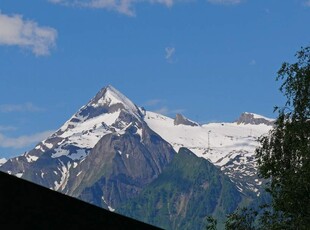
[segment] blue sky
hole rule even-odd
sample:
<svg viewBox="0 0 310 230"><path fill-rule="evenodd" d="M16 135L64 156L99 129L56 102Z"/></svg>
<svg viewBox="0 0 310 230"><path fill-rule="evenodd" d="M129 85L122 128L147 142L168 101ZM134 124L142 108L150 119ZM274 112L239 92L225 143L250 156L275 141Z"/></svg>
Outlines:
<svg viewBox="0 0 310 230"><path fill-rule="evenodd" d="M214 121L233 121L244 111L257 113L269 117L275 117L273 110L274 105L282 105L284 99L278 90L280 83L275 81L276 73L284 61L293 62L295 53L303 46L309 46L310 30L310 0L304 0L164 0L35 0L31 1L1 0L0 8L0 157L6 157L20 154L30 149L52 131L57 129L74 113L103 87L110 84L122 92L138 105L152 111L156 111L172 117L177 113L181 113L193 120L203 123Z"/></svg>

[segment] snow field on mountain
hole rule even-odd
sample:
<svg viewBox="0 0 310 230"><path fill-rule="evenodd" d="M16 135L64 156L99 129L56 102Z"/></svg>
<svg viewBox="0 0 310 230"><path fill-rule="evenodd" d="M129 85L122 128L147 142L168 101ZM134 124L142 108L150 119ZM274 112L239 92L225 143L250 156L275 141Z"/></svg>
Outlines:
<svg viewBox="0 0 310 230"><path fill-rule="evenodd" d="M93 148L103 136L112 132L108 127L112 125L117 119L121 111L117 111L113 113L105 113L96 117L89 119L82 119L76 114L59 129L64 133L58 136L64 139L58 143L58 147L55 149L55 153L51 156L54 158L59 157L65 155L69 157L74 160L84 158L88 153L89 149ZM63 147L72 145L81 149L76 149L76 153L69 153L71 152ZM72 122L71 120L75 118L80 120L80 122ZM46 146L47 143L41 142Z"/></svg>
<svg viewBox="0 0 310 230"><path fill-rule="evenodd" d="M186 147L196 154L197 156L202 157L210 161L221 169L236 185L241 192L245 189L252 191L258 195L260 186L262 182L260 179L257 179L257 168L255 156L255 150L259 145L258 138L263 135L267 134L272 127L265 124L260 124L256 125L252 124L222 123L210 123L199 126L179 125L174 125L174 119L152 112L147 112L144 119L151 129L152 129L173 146L177 153L180 147ZM255 114L256 118L266 118Z"/></svg>
<svg viewBox="0 0 310 230"><path fill-rule="evenodd" d="M69 172L71 167L71 163L69 161L66 166L64 163L60 161L61 163L61 168L58 168L59 172L61 172L61 177L59 182L55 181L54 184L54 188L50 188L53 189L56 191L60 190L58 189L64 190L65 187L68 181L70 175Z"/></svg>
<svg viewBox="0 0 310 230"><path fill-rule="evenodd" d="M4 158L0 158L0 166L6 162L7 160Z"/></svg>
<svg viewBox="0 0 310 230"><path fill-rule="evenodd" d="M252 113L251 113L253 115L255 119L264 119L268 121L274 121L274 119L268 118L258 114ZM250 113L246 112L246 113L250 114Z"/></svg>
<svg viewBox="0 0 310 230"><path fill-rule="evenodd" d="M198 156L206 158L215 164L221 166L227 163L231 157L228 156L241 150L249 153L252 155L258 144L257 140L259 136L268 133L271 127L263 124L257 125L229 123L212 123L199 126L174 125L174 120L159 114L151 112L146 112L145 120L150 127L172 145L177 152L181 146L187 147ZM225 159L221 158L225 157Z"/></svg>
<svg viewBox="0 0 310 230"><path fill-rule="evenodd" d="M83 148L92 148L99 140L104 134L111 133L107 129L105 125L110 126L114 123L119 116L120 111L112 113L105 113L99 116L80 122L76 123L68 121L61 129L66 131L59 136L63 138L68 138L72 143L75 142L79 145L76 146ZM71 125L75 127L72 128L67 128Z"/></svg>

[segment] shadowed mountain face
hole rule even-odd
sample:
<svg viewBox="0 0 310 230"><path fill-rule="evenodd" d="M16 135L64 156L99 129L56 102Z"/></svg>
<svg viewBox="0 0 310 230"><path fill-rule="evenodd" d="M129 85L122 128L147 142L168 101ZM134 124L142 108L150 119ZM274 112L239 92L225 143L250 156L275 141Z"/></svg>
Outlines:
<svg viewBox="0 0 310 230"><path fill-rule="evenodd" d="M144 138L142 142L140 136L135 135L136 129L133 128L128 130L122 135L110 134L103 137L95 146L87 157L75 168L70 171L70 177L68 181L67 186L63 191L68 194L78 197L84 200L102 207L106 207L112 210L121 203L138 194L142 188L158 177L165 167L172 159L175 153L171 146L147 127L143 127L142 137Z"/></svg>
<svg viewBox="0 0 310 230"><path fill-rule="evenodd" d="M207 223L206 220L207 216L222 216L233 211L244 198L238 191L232 182L217 168L207 160L198 157L186 148L181 148L179 152L159 176L159 177L142 190L138 196L119 208L119 212L123 214L155 225L167 229L204 229Z"/></svg>

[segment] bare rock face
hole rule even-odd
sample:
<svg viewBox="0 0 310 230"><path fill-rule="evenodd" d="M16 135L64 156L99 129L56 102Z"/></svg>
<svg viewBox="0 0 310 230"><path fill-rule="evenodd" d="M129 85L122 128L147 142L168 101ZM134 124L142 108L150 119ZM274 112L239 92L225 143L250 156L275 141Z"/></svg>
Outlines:
<svg viewBox="0 0 310 230"><path fill-rule="evenodd" d="M183 125L194 126L198 126L200 125L195 122L190 120L184 116L180 114L176 114L176 116L174 120L174 125Z"/></svg>
<svg viewBox="0 0 310 230"><path fill-rule="evenodd" d="M273 126L274 122L272 119L266 118L262 116L251 113L250 113L244 112L246 113L242 113L240 117L235 121L238 124L251 124L256 125L263 124L271 126Z"/></svg>

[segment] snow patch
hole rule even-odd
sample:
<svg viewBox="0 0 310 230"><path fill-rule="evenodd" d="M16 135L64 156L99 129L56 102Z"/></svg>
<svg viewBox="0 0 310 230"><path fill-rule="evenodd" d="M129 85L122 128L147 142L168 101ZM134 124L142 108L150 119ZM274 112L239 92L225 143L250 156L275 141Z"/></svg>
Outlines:
<svg viewBox="0 0 310 230"><path fill-rule="evenodd" d="M21 178L23 174L24 173L19 173L15 174L16 177Z"/></svg>
<svg viewBox="0 0 310 230"><path fill-rule="evenodd" d="M112 212L116 211L115 210L115 209L108 205L103 195L101 198L104 203L108 206L108 210Z"/></svg>
<svg viewBox="0 0 310 230"><path fill-rule="evenodd" d="M49 149L51 149L53 146L53 144L49 143L45 143L45 146Z"/></svg>
<svg viewBox="0 0 310 230"><path fill-rule="evenodd" d="M30 155L28 154L29 153L25 154L26 159L28 163L34 162L38 160L39 157Z"/></svg>
<svg viewBox="0 0 310 230"><path fill-rule="evenodd" d="M137 130L135 134L136 134L140 136L140 142L143 142L142 130L143 132L142 128L140 128L136 126Z"/></svg>
<svg viewBox="0 0 310 230"><path fill-rule="evenodd" d="M51 157L53 158L57 158L61 156L68 156L70 152L68 151L70 150L63 149L60 147L59 147L55 149L55 153L53 153Z"/></svg>
<svg viewBox="0 0 310 230"><path fill-rule="evenodd" d="M78 149L76 153L73 153L67 156L73 160L76 160L84 158L87 156L88 151L84 149Z"/></svg>
<svg viewBox="0 0 310 230"><path fill-rule="evenodd" d="M67 184L69 177L70 176L69 171L72 165L71 166L71 162L68 162L66 166L62 161L60 161L61 165L61 170L60 168L61 176L60 180L59 182L55 181L54 184L55 185L54 188L55 191L59 191L57 190L63 191L65 188Z"/></svg>

